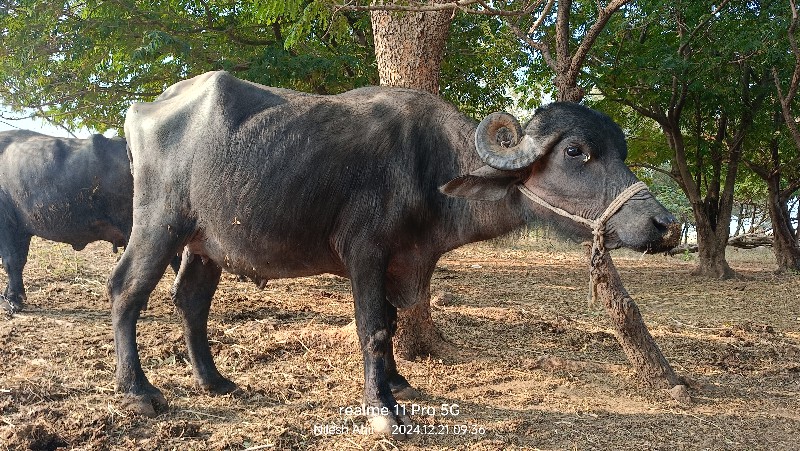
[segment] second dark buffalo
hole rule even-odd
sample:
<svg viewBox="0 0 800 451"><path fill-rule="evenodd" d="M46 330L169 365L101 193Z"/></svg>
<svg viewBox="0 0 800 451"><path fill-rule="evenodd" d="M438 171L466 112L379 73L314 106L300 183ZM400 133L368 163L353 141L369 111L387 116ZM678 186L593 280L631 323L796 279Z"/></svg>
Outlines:
<svg viewBox="0 0 800 451"><path fill-rule="evenodd" d="M32 235L69 244L76 250L81 250L89 243L101 240L110 242L114 247L126 245L132 226L132 180L125 139L95 135L87 139L59 138L28 131L0 132L0 253L9 281L0 300L0 307L11 312L21 311L26 297L22 274L27 260Z"/></svg>

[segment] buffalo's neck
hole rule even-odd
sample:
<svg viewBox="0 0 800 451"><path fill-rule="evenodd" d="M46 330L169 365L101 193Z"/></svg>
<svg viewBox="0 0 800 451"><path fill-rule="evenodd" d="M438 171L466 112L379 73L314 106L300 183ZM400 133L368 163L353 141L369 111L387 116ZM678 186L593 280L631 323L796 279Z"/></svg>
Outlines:
<svg viewBox="0 0 800 451"><path fill-rule="evenodd" d="M443 240L444 250L448 251L467 244L494 238L501 236L525 224L525 217L520 198L514 189L505 198L498 201L480 201L457 199L452 200L452 206L449 210L451 217L446 220L451 226L450 231Z"/></svg>
<svg viewBox="0 0 800 451"><path fill-rule="evenodd" d="M446 234L439 237L443 252L471 243L499 237L523 225L527 218L520 194L516 189L511 188L503 199L496 201L471 200L444 196L442 224ZM453 156L455 171L447 176L445 182L462 175L467 174L485 165L478 156L474 146L475 125L464 123L458 132L451 135L450 149L458 149Z"/></svg>

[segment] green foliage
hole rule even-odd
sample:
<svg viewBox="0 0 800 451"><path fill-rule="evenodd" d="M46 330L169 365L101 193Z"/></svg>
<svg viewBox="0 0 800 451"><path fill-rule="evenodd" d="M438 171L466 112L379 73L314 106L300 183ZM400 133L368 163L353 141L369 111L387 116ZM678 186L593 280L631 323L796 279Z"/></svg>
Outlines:
<svg viewBox="0 0 800 451"><path fill-rule="evenodd" d="M635 162L634 171L641 180L647 183L650 190L661 203L677 218L683 223L688 223L694 226L694 221L692 212L692 208L686 196L674 179L668 174L670 170L669 164L663 164L659 167L646 167L636 166Z"/></svg>
<svg viewBox="0 0 800 451"><path fill-rule="evenodd" d="M510 94L517 83L519 70L528 64L529 57L515 40L503 28L502 22L497 18L486 18L473 15L458 14L453 20L441 72L440 85L440 94L459 108L463 112L477 119L493 112L507 109L514 102Z"/></svg>
<svg viewBox="0 0 800 451"><path fill-rule="evenodd" d="M629 4L609 22L608 31L597 43L597 56L590 70L593 81L603 95L593 100L595 104L612 111L625 110L621 106L613 107L614 102L633 106L665 118L678 118L687 154L687 166L702 196L715 196L716 185L724 185L727 171L727 147L735 131L747 129L745 153L763 148L766 135L759 132L767 124L765 112L773 113L768 98L773 87L768 73L780 52L774 49L785 26L785 5L774 2L731 2L715 15L710 14L717 5L713 2L677 0L669 3L641 0ZM641 127L641 119L618 113L614 116L623 123L632 136L632 158L656 166L675 159L667 145L667 137L653 132L653 127ZM737 178L736 196L751 197L764 196L763 184L744 175ZM719 124L723 117L728 122L727 131L722 141L718 141ZM676 110L675 98L685 89L686 101L681 110ZM653 150L642 152L636 149L637 141L649 143ZM743 120L744 113L754 114L751 124ZM746 80L747 92L743 94L743 80Z"/></svg>
<svg viewBox="0 0 800 451"><path fill-rule="evenodd" d="M210 70L226 69L243 78L260 83L319 93L334 93L377 82L374 66L374 53L369 40L370 29L368 15L363 13L332 14L322 3L298 0L251 3L225 0L133 0L76 2L72 0L45 2L30 0L10 0L0 14L3 45L0 53L0 101L16 110L32 109L54 122L73 128L84 126L101 130L120 127L125 110L131 101L150 100L173 82Z"/></svg>

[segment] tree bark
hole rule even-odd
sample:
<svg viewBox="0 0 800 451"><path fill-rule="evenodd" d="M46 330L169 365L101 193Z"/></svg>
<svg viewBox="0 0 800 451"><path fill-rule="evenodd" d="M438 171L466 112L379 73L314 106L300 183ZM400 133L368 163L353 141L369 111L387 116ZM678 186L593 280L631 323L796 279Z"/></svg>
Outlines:
<svg viewBox="0 0 800 451"><path fill-rule="evenodd" d="M764 180L768 188L767 201L767 208L772 228L771 243L778 267L777 272L800 272L800 243L798 243L793 225L788 202L793 193L800 185L800 180L789 180L788 186L782 189L782 183L785 174L783 168L789 165L782 162L779 139L773 136L770 144L768 153L761 153L768 155L768 162L760 164L753 162L747 162L750 169L759 177ZM779 112L774 115L774 127L777 132L783 124L785 118Z"/></svg>
<svg viewBox="0 0 800 451"><path fill-rule="evenodd" d="M381 85L411 88L426 91L438 96L439 90L439 75L450 24L453 14L452 10L415 12L409 11L392 12L378 10L370 12L374 38L376 58ZM399 309L397 333L394 338L395 354L403 359L412 359L418 356L440 355L452 348L435 326L431 316L430 305L430 293L409 309Z"/></svg>
<svg viewBox="0 0 800 451"><path fill-rule="evenodd" d="M439 89L439 75L453 10L409 12L370 11L373 30L376 57L381 85L411 88L429 92L438 95Z"/></svg>
<svg viewBox="0 0 800 451"><path fill-rule="evenodd" d="M800 247L794 236L790 214L787 207L787 203L781 194L780 185L780 173L767 179L768 191L768 208L773 230L773 252L775 256L779 272L796 272L800 271Z"/></svg>
<svg viewBox="0 0 800 451"><path fill-rule="evenodd" d="M623 286L610 255L606 253L600 258L598 263L590 269L597 282L597 296L602 302L611 320L617 339L641 382L650 387L660 389L672 389L683 384L669 364L644 323L638 307Z"/></svg>
<svg viewBox="0 0 800 451"><path fill-rule="evenodd" d="M794 68L785 93L782 86L777 69L773 67L772 72L781 109L783 120L788 129L798 151L800 151L800 130L797 125L796 117L792 110L792 104L800 87L800 46L797 41L796 31L800 22L800 14L795 0L789 0L791 19L787 32L787 37L795 62ZM789 230L774 230L775 238L774 250L779 269L796 270L800 269L798 257L800 250L800 201L797 208L796 217L797 225L793 233L790 214L786 208L786 201L792 193L791 189L783 196L778 195L776 200L772 196L773 185L768 183L770 191L770 216L776 206L776 214L781 222L780 229L785 227ZM775 150L773 150L773 163L775 160ZM781 256L779 256L779 245L781 249ZM797 190L797 184L793 189ZM781 191L778 187L775 191ZM773 219L773 229L775 223ZM793 234L793 239L789 239Z"/></svg>
<svg viewBox="0 0 800 451"><path fill-rule="evenodd" d="M734 235L735 236L740 235L744 228L744 223L743 218L745 211L745 204L741 202L740 206L739 213L737 216L737 226Z"/></svg>
<svg viewBox="0 0 800 451"><path fill-rule="evenodd" d="M697 275L720 279L729 279L735 277L736 273L730 267L725 257L728 237L728 233L724 233L724 236L720 236L714 229L707 225L701 227L698 223L697 231L698 251L698 265L694 272Z"/></svg>
<svg viewBox="0 0 800 451"><path fill-rule="evenodd" d="M729 235L729 225L732 214L733 182L726 179L726 185L720 194L720 184L721 167L711 171L716 177L709 181L708 185L713 188L703 198L699 184L691 175L684 139L678 120L681 108L671 107L673 118L662 117L659 122L675 155L673 163L679 175L676 179L692 205L698 244L698 264L694 274L721 279L732 278L736 275L727 262L725 256L725 252ZM716 164L714 162L708 163L698 152L695 163L699 167ZM729 159L733 160L736 155L731 155ZM736 173L734 167L733 178Z"/></svg>

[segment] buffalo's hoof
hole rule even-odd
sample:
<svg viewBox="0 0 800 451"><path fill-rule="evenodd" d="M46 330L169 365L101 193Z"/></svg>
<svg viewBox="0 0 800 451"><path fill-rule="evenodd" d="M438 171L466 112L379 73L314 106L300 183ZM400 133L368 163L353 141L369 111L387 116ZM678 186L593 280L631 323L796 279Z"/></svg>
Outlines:
<svg viewBox="0 0 800 451"><path fill-rule="evenodd" d="M18 313L22 311L24 307L23 301L17 301L2 295L0 295L0 309L8 314L13 314Z"/></svg>
<svg viewBox="0 0 800 451"><path fill-rule="evenodd" d="M396 399L401 400L417 400L422 398L422 394L416 389L409 385L404 387L400 387L396 389L392 386L392 393Z"/></svg>
<svg viewBox="0 0 800 451"><path fill-rule="evenodd" d="M393 395L396 399L409 400L413 400L422 398L422 394L409 383L403 376L397 374L389 378L389 385Z"/></svg>
<svg viewBox="0 0 800 451"><path fill-rule="evenodd" d="M122 401L122 408L136 414L152 418L156 417L160 413L165 412L168 408L168 404L161 391L153 386L138 393L124 393Z"/></svg>
<svg viewBox="0 0 800 451"><path fill-rule="evenodd" d="M408 416L404 415L396 415L393 409L386 415L375 414L368 416L368 421L373 433L393 438L399 440L405 440L410 438L413 434L413 424Z"/></svg>
<svg viewBox="0 0 800 451"><path fill-rule="evenodd" d="M241 390L235 383L221 376L210 382L200 382L199 385L203 390L216 395L223 395L241 392Z"/></svg>

